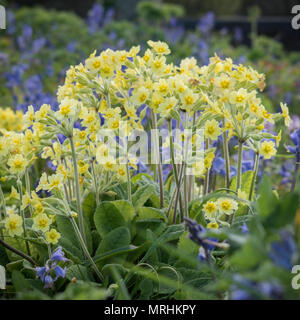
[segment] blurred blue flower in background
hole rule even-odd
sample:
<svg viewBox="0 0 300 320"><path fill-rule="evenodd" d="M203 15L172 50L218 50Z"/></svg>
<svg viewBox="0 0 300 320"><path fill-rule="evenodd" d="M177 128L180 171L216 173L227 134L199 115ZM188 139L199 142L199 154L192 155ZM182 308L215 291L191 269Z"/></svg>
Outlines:
<svg viewBox="0 0 300 320"><path fill-rule="evenodd" d="M290 232L286 231L282 231L280 234L281 240L279 241L275 241L271 243L271 248L269 252L269 256L272 261L278 266L284 268L288 270L291 270L293 266L293 259L294 255L296 252L297 248L292 235Z"/></svg>

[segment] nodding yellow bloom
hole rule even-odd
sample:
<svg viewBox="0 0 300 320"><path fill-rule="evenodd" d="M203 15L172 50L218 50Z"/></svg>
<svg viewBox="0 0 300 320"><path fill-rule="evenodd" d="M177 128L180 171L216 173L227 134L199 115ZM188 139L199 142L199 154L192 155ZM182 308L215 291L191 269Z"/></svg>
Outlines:
<svg viewBox="0 0 300 320"><path fill-rule="evenodd" d="M21 111L14 112L13 110L9 108L5 108L5 109L0 108L0 129L4 129L8 131L16 131L18 132L23 130L23 115Z"/></svg>
<svg viewBox="0 0 300 320"><path fill-rule="evenodd" d="M289 110L286 104L280 103L281 108L282 112L282 116L284 119L285 124L288 128L290 124L290 122Z"/></svg>
<svg viewBox="0 0 300 320"><path fill-rule="evenodd" d="M189 89L187 89L184 94L182 98L181 99L183 104L183 108L186 109L190 109L196 101L198 97L198 95L193 93L193 91Z"/></svg>
<svg viewBox="0 0 300 320"><path fill-rule="evenodd" d="M236 201L232 199L228 198L219 198L217 201L217 206L220 213L220 214L224 214L229 215L233 214L234 211L238 209L238 205Z"/></svg>
<svg viewBox="0 0 300 320"><path fill-rule="evenodd" d="M205 216L207 219L211 220L215 219L218 212L217 206L215 202L211 201L207 201L203 208L203 209Z"/></svg>
<svg viewBox="0 0 300 320"><path fill-rule="evenodd" d="M51 108L51 106L47 104L43 104L38 111L35 112L35 120L38 121L44 119L47 115Z"/></svg>
<svg viewBox="0 0 300 320"><path fill-rule="evenodd" d="M26 127L30 127L33 124L34 120L34 109L32 105L28 107L28 109L23 118L23 121Z"/></svg>
<svg viewBox="0 0 300 320"><path fill-rule="evenodd" d="M79 174L83 174L87 172L89 168L89 164L87 163L83 160L79 160L78 163L79 170Z"/></svg>
<svg viewBox="0 0 300 320"><path fill-rule="evenodd" d="M117 172L119 177L124 180L126 177L126 167L124 165L120 165L118 168Z"/></svg>
<svg viewBox="0 0 300 320"><path fill-rule="evenodd" d="M57 244L59 239L61 238L61 234L54 229L50 229L50 231L47 231L45 234L46 241L51 244Z"/></svg>
<svg viewBox="0 0 300 320"><path fill-rule="evenodd" d="M231 103L238 105L244 105L247 100L249 95L246 89L242 88L237 91L232 92L231 99L230 97Z"/></svg>
<svg viewBox="0 0 300 320"><path fill-rule="evenodd" d="M169 115L170 113L175 107L177 103L177 99L174 97L169 97L164 100L164 102L159 105L159 110L161 114L165 117Z"/></svg>
<svg viewBox="0 0 300 320"><path fill-rule="evenodd" d="M47 190L51 191L53 189L59 189L62 185L64 180L64 176L60 173L59 173L49 176L48 179L49 183L47 187Z"/></svg>
<svg viewBox="0 0 300 320"><path fill-rule="evenodd" d="M217 121L213 119L214 120L210 120L206 121L205 126L204 134L206 139L208 138L212 140L217 140L219 135L222 133L222 132Z"/></svg>
<svg viewBox="0 0 300 320"><path fill-rule="evenodd" d="M136 89L133 91L133 95L131 96L131 100L134 104L138 106L141 105L146 102L149 96L149 90L144 87L139 87L141 88Z"/></svg>
<svg viewBox="0 0 300 320"><path fill-rule="evenodd" d="M22 234L23 230L22 226L23 224L23 219L19 215L12 213L13 214L9 214L5 220L5 227L8 232L10 236L14 237L15 236L19 236Z"/></svg>
<svg viewBox="0 0 300 320"><path fill-rule="evenodd" d="M106 171L114 171L115 169L116 161L113 157L109 156L105 159L104 164L103 166Z"/></svg>
<svg viewBox="0 0 300 320"><path fill-rule="evenodd" d="M218 223L214 222L211 222L207 224L207 228L210 229L218 229L219 227Z"/></svg>
<svg viewBox="0 0 300 320"><path fill-rule="evenodd" d="M55 114L58 120L61 120L66 119L73 116L76 113L77 109L78 102L74 99L70 99L66 98L65 99L64 98L60 104L59 109L59 110L55 112Z"/></svg>
<svg viewBox="0 0 300 320"><path fill-rule="evenodd" d="M154 90L161 94L166 95L168 93L169 87L167 81L165 79L161 79L156 83L154 83Z"/></svg>
<svg viewBox="0 0 300 320"><path fill-rule="evenodd" d="M22 154L18 154L14 156L10 157L7 163L10 168L10 172L13 174L22 174L25 170L28 162L27 161Z"/></svg>
<svg viewBox="0 0 300 320"><path fill-rule="evenodd" d="M150 63L152 71L158 75L163 73L166 67L166 58L163 56L158 56L152 59L151 59Z"/></svg>
<svg viewBox="0 0 300 320"><path fill-rule="evenodd" d="M275 147L275 143L272 141L263 141L260 145L259 152L265 159L269 159L276 154L277 151Z"/></svg>
<svg viewBox="0 0 300 320"><path fill-rule="evenodd" d="M214 152L210 152L205 156L204 161L204 165L206 170L209 170L211 168L212 164L213 161L215 156Z"/></svg>
<svg viewBox="0 0 300 320"><path fill-rule="evenodd" d="M14 187L13 185L11 188L11 192L9 198L10 199L15 199L19 200L19 194L15 188Z"/></svg>
<svg viewBox="0 0 300 320"><path fill-rule="evenodd" d="M52 221L45 213L37 215L34 219L33 217L33 224L32 229L35 231L40 231L45 232L49 230L49 226L51 225Z"/></svg>
<svg viewBox="0 0 300 320"><path fill-rule="evenodd" d="M168 46L165 42L161 42L161 41L154 42L150 40L146 43L159 55L167 55L171 53L171 52Z"/></svg>
<svg viewBox="0 0 300 320"><path fill-rule="evenodd" d="M31 203L31 199L30 195L26 192L22 198L22 203L21 210L23 210Z"/></svg>

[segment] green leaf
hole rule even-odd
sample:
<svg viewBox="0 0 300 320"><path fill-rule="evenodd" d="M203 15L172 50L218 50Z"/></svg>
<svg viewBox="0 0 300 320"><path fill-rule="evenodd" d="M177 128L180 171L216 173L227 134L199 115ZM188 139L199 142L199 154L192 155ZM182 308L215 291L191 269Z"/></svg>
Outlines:
<svg viewBox="0 0 300 320"><path fill-rule="evenodd" d="M268 217L272 211L274 207L278 202L278 201L275 195L272 191L272 185L271 178L267 176L265 176L262 182L259 187L258 191L259 197L257 201L258 210L259 216L263 218L264 219Z"/></svg>
<svg viewBox="0 0 300 320"><path fill-rule="evenodd" d="M94 219L95 225L97 230L103 239L109 232L110 232L115 229L122 226L126 226L126 222L123 216L114 204L113 202L102 202L98 207L95 213Z"/></svg>
<svg viewBox="0 0 300 320"><path fill-rule="evenodd" d="M156 208L148 207L143 207L139 209L138 208L137 214L138 212L138 216L137 220L153 219L153 218L162 220L166 222L167 222L167 218L165 214L162 210Z"/></svg>
<svg viewBox="0 0 300 320"><path fill-rule="evenodd" d="M9 263L9 259L6 251L4 247L1 246L0 249L0 264L4 266L8 263Z"/></svg>
<svg viewBox="0 0 300 320"><path fill-rule="evenodd" d="M114 229L103 238L96 252L96 255L100 255L110 251L116 249L123 247L129 246L130 242L130 233L128 228L124 227L119 227L115 229Z"/></svg>
<svg viewBox="0 0 300 320"><path fill-rule="evenodd" d="M281 228L288 224L293 222L298 208L299 208L299 196L296 194L286 194L285 196L280 199L279 203L275 207L273 206L271 214L268 216L264 222L264 225L268 228Z"/></svg>
<svg viewBox="0 0 300 320"><path fill-rule="evenodd" d="M234 253L230 259L230 261L233 266L243 270L252 268L260 264L265 257L264 250L261 246L259 242L253 239L249 239L238 251L234 252Z"/></svg>
<svg viewBox="0 0 300 320"><path fill-rule="evenodd" d="M152 194L155 190L155 186L153 185L142 185L132 196L132 202L135 208L138 209L142 207L151 196Z"/></svg>
<svg viewBox="0 0 300 320"><path fill-rule="evenodd" d="M18 292L27 291L31 289L31 287L30 285L23 275L20 271L14 270L12 273L12 282L16 292Z"/></svg>
<svg viewBox="0 0 300 320"><path fill-rule="evenodd" d="M84 213L88 220L91 226L93 226L94 222L94 215L96 208L96 203L95 198L93 193L89 193L84 200L82 204L82 208Z"/></svg>
<svg viewBox="0 0 300 320"><path fill-rule="evenodd" d="M127 246L111 250L103 254L98 255L93 258L94 262L97 263L98 263L104 260L115 257L116 256L126 254L137 250L140 248L133 245L129 245Z"/></svg>
<svg viewBox="0 0 300 320"><path fill-rule="evenodd" d="M113 203L119 211L123 216L125 219L125 221L130 222L133 218L135 216L135 212L134 208L131 203L127 200L117 200L113 202Z"/></svg>
<svg viewBox="0 0 300 320"><path fill-rule="evenodd" d="M67 268L66 274L66 278L71 281L74 278L78 279L76 280L89 281L93 281L93 279L87 267L78 264L74 264Z"/></svg>

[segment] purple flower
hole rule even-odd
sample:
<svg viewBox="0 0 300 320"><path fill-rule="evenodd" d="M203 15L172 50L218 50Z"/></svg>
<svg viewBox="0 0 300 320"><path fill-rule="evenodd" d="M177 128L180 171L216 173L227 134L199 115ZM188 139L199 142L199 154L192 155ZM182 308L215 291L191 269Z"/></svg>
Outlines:
<svg viewBox="0 0 300 320"><path fill-rule="evenodd" d="M45 266L41 267L36 267L35 270L37 275L41 280L44 284L44 288L47 288L54 289L54 282L59 278L65 278L67 268L66 267L62 268L62 267L58 265L58 262L65 262L69 261L69 260L65 258L64 253L61 246L59 246L53 253L50 258L46 261Z"/></svg>
<svg viewBox="0 0 300 320"><path fill-rule="evenodd" d="M65 255L63 251L62 252L62 247L60 246L56 249L57 250L53 252L51 257L50 259L54 261L69 261L67 260L69 259L65 258Z"/></svg>
<svg viewBox="0 0 300 320"><path fill-rule="evenodd" d="M272 242L271 244L271 248L269 254L270 259L278 266L284 268L288 270L291 270L293 266L292 260L297 248L292 235L291 233L287 231L283 231L280 235L281 236L281 240L276 242Z"/></svg>

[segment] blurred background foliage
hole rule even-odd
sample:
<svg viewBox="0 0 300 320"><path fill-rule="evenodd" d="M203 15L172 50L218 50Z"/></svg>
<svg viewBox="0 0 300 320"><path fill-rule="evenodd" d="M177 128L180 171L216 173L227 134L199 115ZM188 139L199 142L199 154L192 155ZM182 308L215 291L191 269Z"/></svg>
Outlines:
<svg viewBox="0 0 300 320"><path fill-rule="evenodd" d="M209 1L189 0L169 0L165 1L159 0L153 0L148 2L160 4L167 3L184 7L188 17L196 17L198 18L207 11L214 11L217 16L232 15L246 15L250 7L255 6L259 7L263 16L286 16L290 15L292 6L300 3L296 0L275 0L269 1L263 0L213 0ZM35 0L10 0L5 2L11 5L15 4L25 6L42 5L47 8L54 8L58 10L64 10L73 11L82 16L86 15L89 9L95 1L91 0L80 1L80 0L67 1L55 0L45 0L41 1ZM137 15L138 4L142 0L99 0L106 8L114 8L118 17L131 18Z"/></svg>

